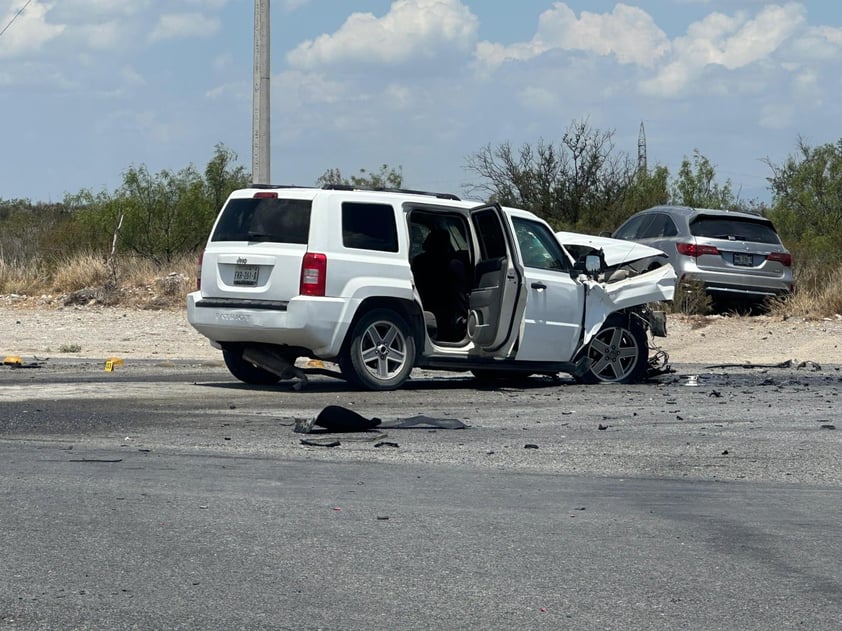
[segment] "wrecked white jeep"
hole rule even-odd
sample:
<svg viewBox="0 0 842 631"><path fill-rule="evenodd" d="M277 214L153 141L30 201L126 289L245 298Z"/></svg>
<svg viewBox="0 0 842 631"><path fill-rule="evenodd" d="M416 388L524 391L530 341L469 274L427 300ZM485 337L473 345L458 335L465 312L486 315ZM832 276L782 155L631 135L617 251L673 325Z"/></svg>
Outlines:
<svg viewBox="0 0 842 631"><path fill-rule="evenodd" d="M188 321L220 350L232 375L249 384L268 384L306 374L293 363L301 356L337 362L341 376L356 386L379 391L401 387L415 367L470 372L482 379L569 373L584 382L632 382L644 379L651 367L648 335L666 335L665 316L646 305L672 299L676 276L660 251L627 242L606 243L570 242L571 249L584 248L574 256L566 248L565 232L557 237L546 222L526 211L412 191L375 191L341 188L256 187L233 192L218 215L202 258L199 288L187 297ZM647 257L646 268L634 265Z"/></svg>

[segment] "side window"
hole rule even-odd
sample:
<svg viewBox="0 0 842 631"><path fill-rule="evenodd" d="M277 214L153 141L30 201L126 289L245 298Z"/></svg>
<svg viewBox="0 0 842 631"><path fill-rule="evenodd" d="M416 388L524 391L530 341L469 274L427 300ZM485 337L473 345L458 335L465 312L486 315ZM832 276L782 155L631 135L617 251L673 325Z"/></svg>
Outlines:
<svg viewBox="0 0 842 631"><path fill-rule="evenodd" d="M639 229L645 217L641 216L635 216L628 221L615 232L614 238L630 240L637 238L638 229Z"/></svg>
<svg viewBox="0 0 842 631"><path fill-rule="evenodd" d="M568 262L554 234L542 224L530 220L514 217L513 222L515 232L524 266L533 268L559 271L569 269Z"/></svg>
<svg viewBox="0 0 842 631"><path fill-rule="evenodd" d="M663 234L662 236L667 237L673 237L678 235L678 230L676 225L673 219L669 215L664 215L665 222Z"/></svg>
<svg viewBox="0 0 842 631"><path fill-rule="evenodd" d="M662 220L662 215L655 213L643 217L643 224L638 228L636 239L648 239L660 237L663 223Z"/></svg>
<svg viewBox="0 0 842 631"><path fill-rule="evenodd" d="M479 237L479 242L482 260L487 260L507 257L508 255L504 233L496 212L492 210L484 210L473 214L473 221Z"/></svg>
<svg viewBox="0 0 842 631"><path fill-rule="evenodd" d="M398 252L398 242L394 208L390 205L383 204L344 202L342 206L342 223L343 245L348 248L394 252Z"/></svg>

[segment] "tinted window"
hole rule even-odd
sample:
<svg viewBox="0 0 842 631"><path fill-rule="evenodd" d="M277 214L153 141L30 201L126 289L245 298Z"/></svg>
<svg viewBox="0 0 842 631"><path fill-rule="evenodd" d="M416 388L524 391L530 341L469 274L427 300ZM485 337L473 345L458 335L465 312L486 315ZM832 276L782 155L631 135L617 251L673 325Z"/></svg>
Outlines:
<svg viewBox="0 0 842 631"><path fill-rule="evenodd" d="M742 218L714 217L701 216L694 221L689 228L694 236L741 241L747 241L772 244L779 244L780 240L773 227L769 223Z"/></svg>
<svg viewBox="0 0 842 631"><path fill-rule="evenodd" d="M478 233L481 253L481 258L484 260L508 257L504 233L496 212L490 209L482 211L473 214L473 218L474 224Z"/></svg>
<svg viewBox="0 0 842 631"><path fill-rule="evenodd" d="M311 201L307 200L268 198L237 198L229 200L223 210L212 237L212 241L262 241L284 243L306 244L308 240L310 221Z"/></svg>
<svg viewBox="0 0 842 631"><path fill-rule="evenodd" d="M629 220L614 233L613 237L620 239L633 239L637 238L638 230L646 216L636 216Z"/></svg>
<svg viewBox="0 0 842 631"><path fill-rule="evenodd" d="M565 270L569 268L568 262L554 234L542 224L520 218L513 218L513 223L524 266L533 268L553 270Z"/></svg>
<svg viewBox="0 0 842 631"><path fill-rule="evenodd" d="M652 213L650 221L641 227L637 234L637 238L659 238L663 237L676 236L678 232L674 222L668 215L659 213Z"/></svg>
<svg viewBox="0 0 842 631"><path fill-rule="evenodd" d="M397 232L394 209L391 205L381 204L360 203L344 202L342 206L342 223L343 245L348 248L394 252L398 252L398 245Z"/></svg>

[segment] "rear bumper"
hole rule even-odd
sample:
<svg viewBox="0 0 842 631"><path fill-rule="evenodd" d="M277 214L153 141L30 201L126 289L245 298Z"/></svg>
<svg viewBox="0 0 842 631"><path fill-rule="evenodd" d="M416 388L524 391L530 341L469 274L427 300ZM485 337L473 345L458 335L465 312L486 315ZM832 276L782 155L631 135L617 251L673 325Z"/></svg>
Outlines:
<svg viewBox="0 0 842 631"><path fill-rule="evenodd" d="M348 302L342 299L297 297L284 304L279 303L273 306L262 305L258 307L245 301L239 305L235 303L222 305L212 300L203 300L200 292L192 292L187 297L187 321L199 332L213 342L259 343L294 346L308 349L315 356L325 358L335 357L339 354L344 336L350 324Z"/></svg>
<svg viewBox="0 0 842 631"><path fill-rule="evenodd" d="M752 298L760 299L765 298L786 295L792 290L788 287L773 288L769 287L751 287L714 283L705 283L705 288L707 292L713 295Z"/></svg>
<svg viewBox="0 0 842 631"><path fill-rule="evenodd" d="M702 270L685 270L680 275L680 281L695 281L702 282L707 292L713 295L729 295L735 297L743 296L747 299L760 299L787 294L791 292L793 284L791 274L779 275L752 275L727 272L714 272Z"/></svg>

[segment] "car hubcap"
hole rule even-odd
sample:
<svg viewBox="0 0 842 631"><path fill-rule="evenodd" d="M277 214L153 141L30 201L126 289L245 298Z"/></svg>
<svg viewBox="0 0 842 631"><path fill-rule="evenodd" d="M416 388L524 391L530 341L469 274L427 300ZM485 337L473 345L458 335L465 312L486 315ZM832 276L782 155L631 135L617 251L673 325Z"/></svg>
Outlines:
<svg viewBox="0 0 842 631"><path fill-rule="evenodd" d="M628 376L634 370L639 350L635 337L626 329L618 327L613 327L601 331L591 342L589 355L592 361L591 372L599 379L605 381L618 381Z"/></svg>
<svg viewBox="0 0 842 631"><path fill-rule="evenodd" d="M391 379L401 371L406 361L406 341L399 329L389 322L376 322L367 329L362 338L360 350L362 361L369 373L374 377L382 380Z"/></svg>

